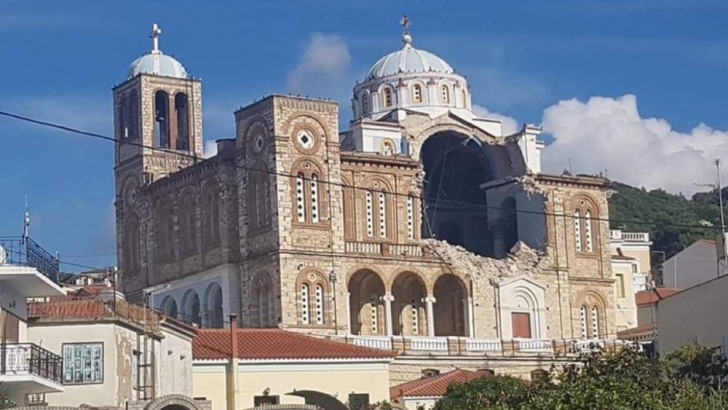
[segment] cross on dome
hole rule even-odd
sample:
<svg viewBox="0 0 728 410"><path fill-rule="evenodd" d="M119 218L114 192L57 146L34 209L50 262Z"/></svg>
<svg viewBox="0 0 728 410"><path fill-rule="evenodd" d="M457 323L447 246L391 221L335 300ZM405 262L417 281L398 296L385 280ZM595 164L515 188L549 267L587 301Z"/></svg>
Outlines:
<svg viewBox="0 0 728 410"><path fill-rule="evenodd" d="M412 38L410 34L409 28L411 25L411 21L405 13L400 21L400 25L404 28L403 39L402 37L403 42L406 46L411 44L412 42Z"/></svg>
<svg viewBox="0 0 728 410"><path fill-rule="evenodd" d="M162 32L161 28L159 27L157 23L154 23L152 29L152 30L149 35L149 36L152 40L152 53L159 53L161 52L159 48L159 37L161 36Z"/></svg>

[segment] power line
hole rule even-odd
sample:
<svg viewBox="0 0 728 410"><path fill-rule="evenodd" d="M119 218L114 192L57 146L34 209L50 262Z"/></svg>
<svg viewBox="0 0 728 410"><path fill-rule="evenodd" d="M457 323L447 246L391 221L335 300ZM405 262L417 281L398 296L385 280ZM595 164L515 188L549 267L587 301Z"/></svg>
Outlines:
<svg viewBox="0 0 728 410"><path fill-rule="evenodd" d="M198 161L200 160L238 169L289 178L294 178L292 174L267 170L263 170L220 160L215 157L204 159L190 153L146 145L131 141L125 141L124 144L150 150L178 156ZM115 138L96 133L80 130L75 128L4 111L0 111L0 116L64 131L80 135L108 141L117 144L122 144ZM662 224L633 220L620 220L601 217L591 217L593 221L640 225L655 227L671 227L710 230L717 230L717 227L694 224ZM329 181L321 181L316 181L325 185L384 194L388 195L418 199L424 204L429 200L425 197L368 188ZM437 202L454 205L467 206L471 209L491 210L500 210L500 206L495 206L438 198ZM546 216L563 217L573 219L577 216L563 213L551 213L544 211L539 211L520 209L515 209L515 213L542 215ZM304 180L311 181L311 178L303 177Z"/></svg>

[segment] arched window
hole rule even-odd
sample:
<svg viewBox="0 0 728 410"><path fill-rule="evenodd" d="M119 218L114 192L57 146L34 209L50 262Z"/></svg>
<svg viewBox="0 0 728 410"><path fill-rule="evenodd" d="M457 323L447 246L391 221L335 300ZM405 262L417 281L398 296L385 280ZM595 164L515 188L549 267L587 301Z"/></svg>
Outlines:
<svg viewBox="0 0 728 410"><path fill-rule="evenodd" d="M297 172L294 179L296 211L296 222L317 224L325 220L323 211L324 211L321 195L321 182L320 171L313 164L305 163L302 165L303 170Z"/></svg>
<svg viewBox="0 0 728 410"><path fill-rule="evenodd" d="M170 317L176 319L178 318L178 309L177 304L174 298L170 296L166 296L162 303L162 308L165 314Z"/></svg>
<svg viewBox="0 0 728 410"><path fill-rule="evenodd" d="M203 217L202 218L202 237L203 241L202 245L203 249L210 249L216 247L219 243L219 231L220 227L219 214L219 191L215 180L214 182L209 183L203 193L203 205L201 209Z"/></svg>
<svg viewBox="0 0 728 410"><path fill-rule="evenodd" d="M125 133L126 133L127 138L132 139L138 138L139 132L139 96L137 90L130 90L128 98L128 103L127 118L128 122L125 123L126 129Z"/></svg>
<svg viewBox="0 0 728 410"><path fill-rule="evenodd" d="M388 230L387 219L389 215L389 196L386 191L374 192L370 191L366 191L365 196L366 222L367 236L371 238L388 238Z"/></svg>
<svg viewBox="0 0 728 410"><path fill-rule="evenodd" d="M360 97L362 110L362 114L365 115L369 112L369 97L368 93L365 92L360 95Z"/></svg>
<svg viewBox="0 0 728 410"><path fill-rule="evenodd" d="M582 339L598 339L602 333L601 330L602 325L601 320L601 309L595 304L587 302L580 307L580 313L581 335Z"/></svg>
<svg viewBox="0 0 728 410"><path fill-rule="evenodd" d="M140 229L138 217L134 214L129 214L126 224L126 228L124 232L124 259L123 257L124 268L129 272L135 272L139 270L141 263L140 252L141 248L140 239Z"/></svg>
<svg viewBox="0 0 728 410"><path fill-rule="evenodd" d="M344 234L346 239L354 239L356 235L355 219L354 198L355 198L354 189L349 182L342 179L343 187L343 203L344 225Z"/></svg>
<svg viewBox="0 0 728 410"><path fill-rule="evenodd" d="M302 273L298 281L300 291L299 298L300 302L299 309L299 319L301 324L306 325L325 325L325 309L326 285L322 275L312 272Z"/></svg>
<svg viewBox="0 0 728 410"><path fill-rule="evenodd" d="M180 235L180 250L182 254L187 254L194 253L197 248L196 212L197 204L194 192L187 192L180 202L179 217Z"/></svg>
<svg viewBox="0 0 728 410"><path fill-rule="evenodd" d="M441 98L443 103L445 104L449 104L450 102L450 91L448 86L444 84L441 87Z"/></svg>
<svg viewBox="0 0 728 410"><path fill-rule="evenodd" d="M176 150L190 151L190 140L189 111L188 98L186 94L182 93L177 93L174 99L177 130Z"/></svg>
<svg viewBox="0 0 728 410"><path fill-rule="evenodd" d="M384 107L387 108L392 106L393 104L393 93L391 88L387 87L385 87L382 92L382 102Z"/></svg>
<svg viewBox="0 0 728 410"><path fill-rule="evenodd" d="M166 261L174 257L174 243L175 239L174 235L173 208L172 203L160 203L158 209L156 217L157 231L156 240L158 261Z"/></svg>
<svg viewBox="0 0 728 410"><path fill-rule="evenodd" d="M462 102L464 108L468 108L468 99L466 90L463 89L461 93L462 95Z"/></svg>
<svg viewBox="0 0 728 410"><path fill-rule="evenodd" d="M380 153L383 155L390 156L395 154L396 152L395 146L393 141L389 139L385 139L381 141L380 149Z"/></svg>
<svg viewBox="0 0 728 410"><path fill-rule="evenodd" d="M574 220L575 248L577 252L585 252L590 253L595 251L597 247L594 239L598 237L597 230L593 220L598 219L598 214L591 202L584 199L576 200L574 215Z"/></svg>
<svg viewBox="0 0 728 410"><path fill-rule="evenodd" d="M169 96L167 92L160 90L155 93L154 105L155 109L155 120L156 142L156 146L159 148L170 148L170 121L169 100Z"/></svg>
<svg viewBox="0 0 728 410"><path fill-rule="evenodd" d="M117 123L118 127L117 130L118 140L124 140L129 137L128 133L129 119L129 103L126 94L120 94L117 104Z"/></svg>
<svg viewBox="0 0 728 410"><path fill-rule="evenodd" d="M310 324L310 287L308 283L303 283L301 286L301 322L306 325Z"/></svg>
<svg viewBox="0 0 728 410"><path fill-rule="evenodd" d="M417 84L415 84L412 88L412 102L415 103L422 103L423 100L422 89L421 85Z"/></svg>
<svg viewBox="0 0 728 410"><path fill-rule="evenodd" d="M415 200L413 196L408 196L407 199L406 209L407 227L407 231L408 239L412 240L415 239L415 215L414 206Z"/></svg>
<svg viewBox="0 0 728 410"><path fill-rule="evenodd" d="M184 308L183 319L186 323L194 325L199 327L201 324L201 318L200 299L197 293L193 290L188 290L185 294L183 298L183 310Z"/></svg>
<svg viewBox="0 0 728 410"><path fill-rule="evenodd" d="M251 292L251 309L252 323L254 327L271 327L276 325L274 299L274 288L270 276L266 272L261 272L254 278L253 285Z"/></svg>
<svg viewBox="0 0 728 410"><path fill-rule="evenodd" d="M248 194L248 211L249 225L251 229L256 229L270 225L270 203L269 180L269 175L265 164L259 163L254 170L250 172L248 185L249 189Z"/></svg>

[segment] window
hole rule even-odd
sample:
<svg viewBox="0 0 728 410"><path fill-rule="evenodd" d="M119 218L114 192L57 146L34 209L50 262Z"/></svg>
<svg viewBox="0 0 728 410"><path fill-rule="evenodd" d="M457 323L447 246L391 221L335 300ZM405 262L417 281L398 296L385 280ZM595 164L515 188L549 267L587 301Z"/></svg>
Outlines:
<svg viewBox="0 0 728 410"><path fill-rule="evenodd" d="M354 410L364 410L369 408L370 402L369 394L355 393L350 393L348 399L349 409Z"/></svg>
<svg viewBox="0 0 728 410"><path fill-rule="evenodd" d="M580 319L582 331L581 332L582 339L598 339L600 336L600 309L596 306L592 306L582 305L580 309Z"/></svg>
<svg viewBox="0 0 728 410"><path fill-rule="evenodd" d="M278 405L279 403L279 396L271 396L265 395L263 396L254 396L254 406L257 407L268 405Z"/></svg>
<svg viewBox="0 0 728 410"><path fill-rule="evenodd" d="M89 344L63 344L63 369L64 373L63 384L80 384L103 383L103 343L91 343Z"/></svg>
<svg viewBox="0 0 728 410"><path fill-rule="evenodd" d="M598 219L598 214L594 211L594 207L588 202L582 199L576 205L573 216L574 220L574 224L575 246L576 252L586 252L590 253L595 251L597 247L594 239L599 237L592 220Z"/></svg>
<svg viewBox="0 0 728 410"><path fill-rule="evenodd" d="M383 155L390 156L395 154L396 152L393 141L389 139L386 139L381 142L380 147L380 151Z"/></svg>
<svg viewBox="0 0 728 410"><path fill-rule="evenodd" d="M412 102L415 103L422 103L422 87L418 84L417 84L413 86L412 91Z"/></svg>
<svg viewBox="0 0 728 410"><path fill-rule="evenodd" d="M310 311L309 300L310 296L309 291L309 285L305 282L301 287L301 320L303 324L310 324Z"/></svg>
<svg viewBox="0 0 728 410"><path fill-rule="evenodd" d="M638 266L637 264L633 264L631 265L632 269L632 273L638 273Z"/></svg>
<svg viewBox="0 0 728 410"><path fill-rule="evenodd" d="M441 90L442 103L449 104L450 102L450 94L449 87L446 85L442 85Z"/></svg>
<svg viewBox="0 0 728 410"><path fill-rule="evenodd" d="M309 272L300 279L300 292L299 296L300 304L300 323L304 325L325 325L325 306L326 290L323 276L313 272Z"/></svg>
<svg viewBox="0 0 728 410"><path fill-rule="evenodd" d="M321 222L325 215L322 214L322 209L320 187L320 177L318 173L307 171L301 171L296 174L294 185L295 184L296 222L303 223L312 223L317 224ZM304 163L303 168L310 170L314 166L309 163Z"/></svg>
<svg viewBox="0 0 728 410"><path fill-rule="evenodd" d="M383 104L385 108L390 107L393 105L393 100L392 89L390 88L384 88L383 92L382 97Z"/></svg>
<svg viewBox="0 0 728 410"><path fill-rule="evenodd" d="M139 362L140 352L136 350L133 350L131 358L132 362L132 388L135 390L139 390L139 388L143 383L139 378L141 373L139 373Z"/></svg>
<svg viewBox="0 0 728 410"><path fill-rule="evenodd" d="M407 201L407 223L408 239L415 239L414 234L414 199L412 196L408 196Z"/></svg>
<svg viewBox="0 0 728 410"><path fill-rule="evenodd" d="M467 108L468 106L467 96L467 92L464 90L462 90L462 103L463 107Z"/></svg>
<svg viewBox="0 0 728 410"><path fill-rule="evenodd" d="M367 114L369 110L369 99L368 94L364 93L363 93L360 98L361 98L362 108L362 114Z"/></svg>
<svg viewBox="0 0 728 410"><path fill-rule="evenodd" d="M375 237L384 238L388 238L388 227L387 223L388 215L388 207L389 195L385 192L377 192L376 194L371 191L366 191L365 198L366 224L367 232L367 236L371 238ZM382 190L382 184L375 182L373 185L374 189Z"/></svg>
<svg viewBox="0 0 728 410"><path fill-rule="evenodd" d="M624 275L622 274L617 274L615 275L617 290L616 289L617 297L619 298L624 298L625 296L625 286Z"/></svg>
<svg viewBox="0 0 728 410"><path fill-rule="evenodd" d="M202 222L203 241L202 245L204 249L209 249L219 245L219 229L220 225L219 216L219 189L216 182L208 185L204 192L204 201L201 210L203 215Z"/></svg>

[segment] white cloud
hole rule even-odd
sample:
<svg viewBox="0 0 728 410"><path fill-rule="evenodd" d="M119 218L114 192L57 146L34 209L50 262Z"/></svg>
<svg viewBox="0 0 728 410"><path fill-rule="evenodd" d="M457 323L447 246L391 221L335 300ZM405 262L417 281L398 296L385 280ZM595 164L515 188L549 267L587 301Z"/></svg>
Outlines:
<svg viewBox="0 0 728 410"><path fill-rule="evenodd" d="M289 92L294 93L322 96L339 93L342 87L347 88L351 86L349 82L351 73L351 57L347 44L340 36L317 33L311 36L298 64L288 75L286 84Z"/></svg>
<svg viewBox="0 0 728 410"><path fill-rule="evenodd" d="M706 189L697 187L693 183L715 183L715 170L712 160L728 157L728 132L715 130L701 123L689 133L683 133L673 130L667 120L656 118L642 118L637 107L637 98L633 95L625 95L619 98L593 97L584 103L575 99L562 101L544 110L543 121L544 132L553 136L554 140L545 150L543 155L544 169L550 172L560 172L569 167L570 160L573 172L594 174L606 171L610 179L650 189L661 188L671 192L689 194Z"/></svg>
<svg viewBox="0 0 728 410"><path fill-rule="evenodd" d="M215 156L217 153L217 145L215 141L211 141L209 140L204 142L203 153L204 158L209 158Z"/></svg>
<svg viewBox="0 0 728 410"><path fill-rule="evenodd" d="M504 115L499 113L495 113L482 106L478 105L473 105L472 110L477 116L483 118L501 120L502 132L504 136L511 135L515 133L521 129L518 122L515 118Z"/></svg>

